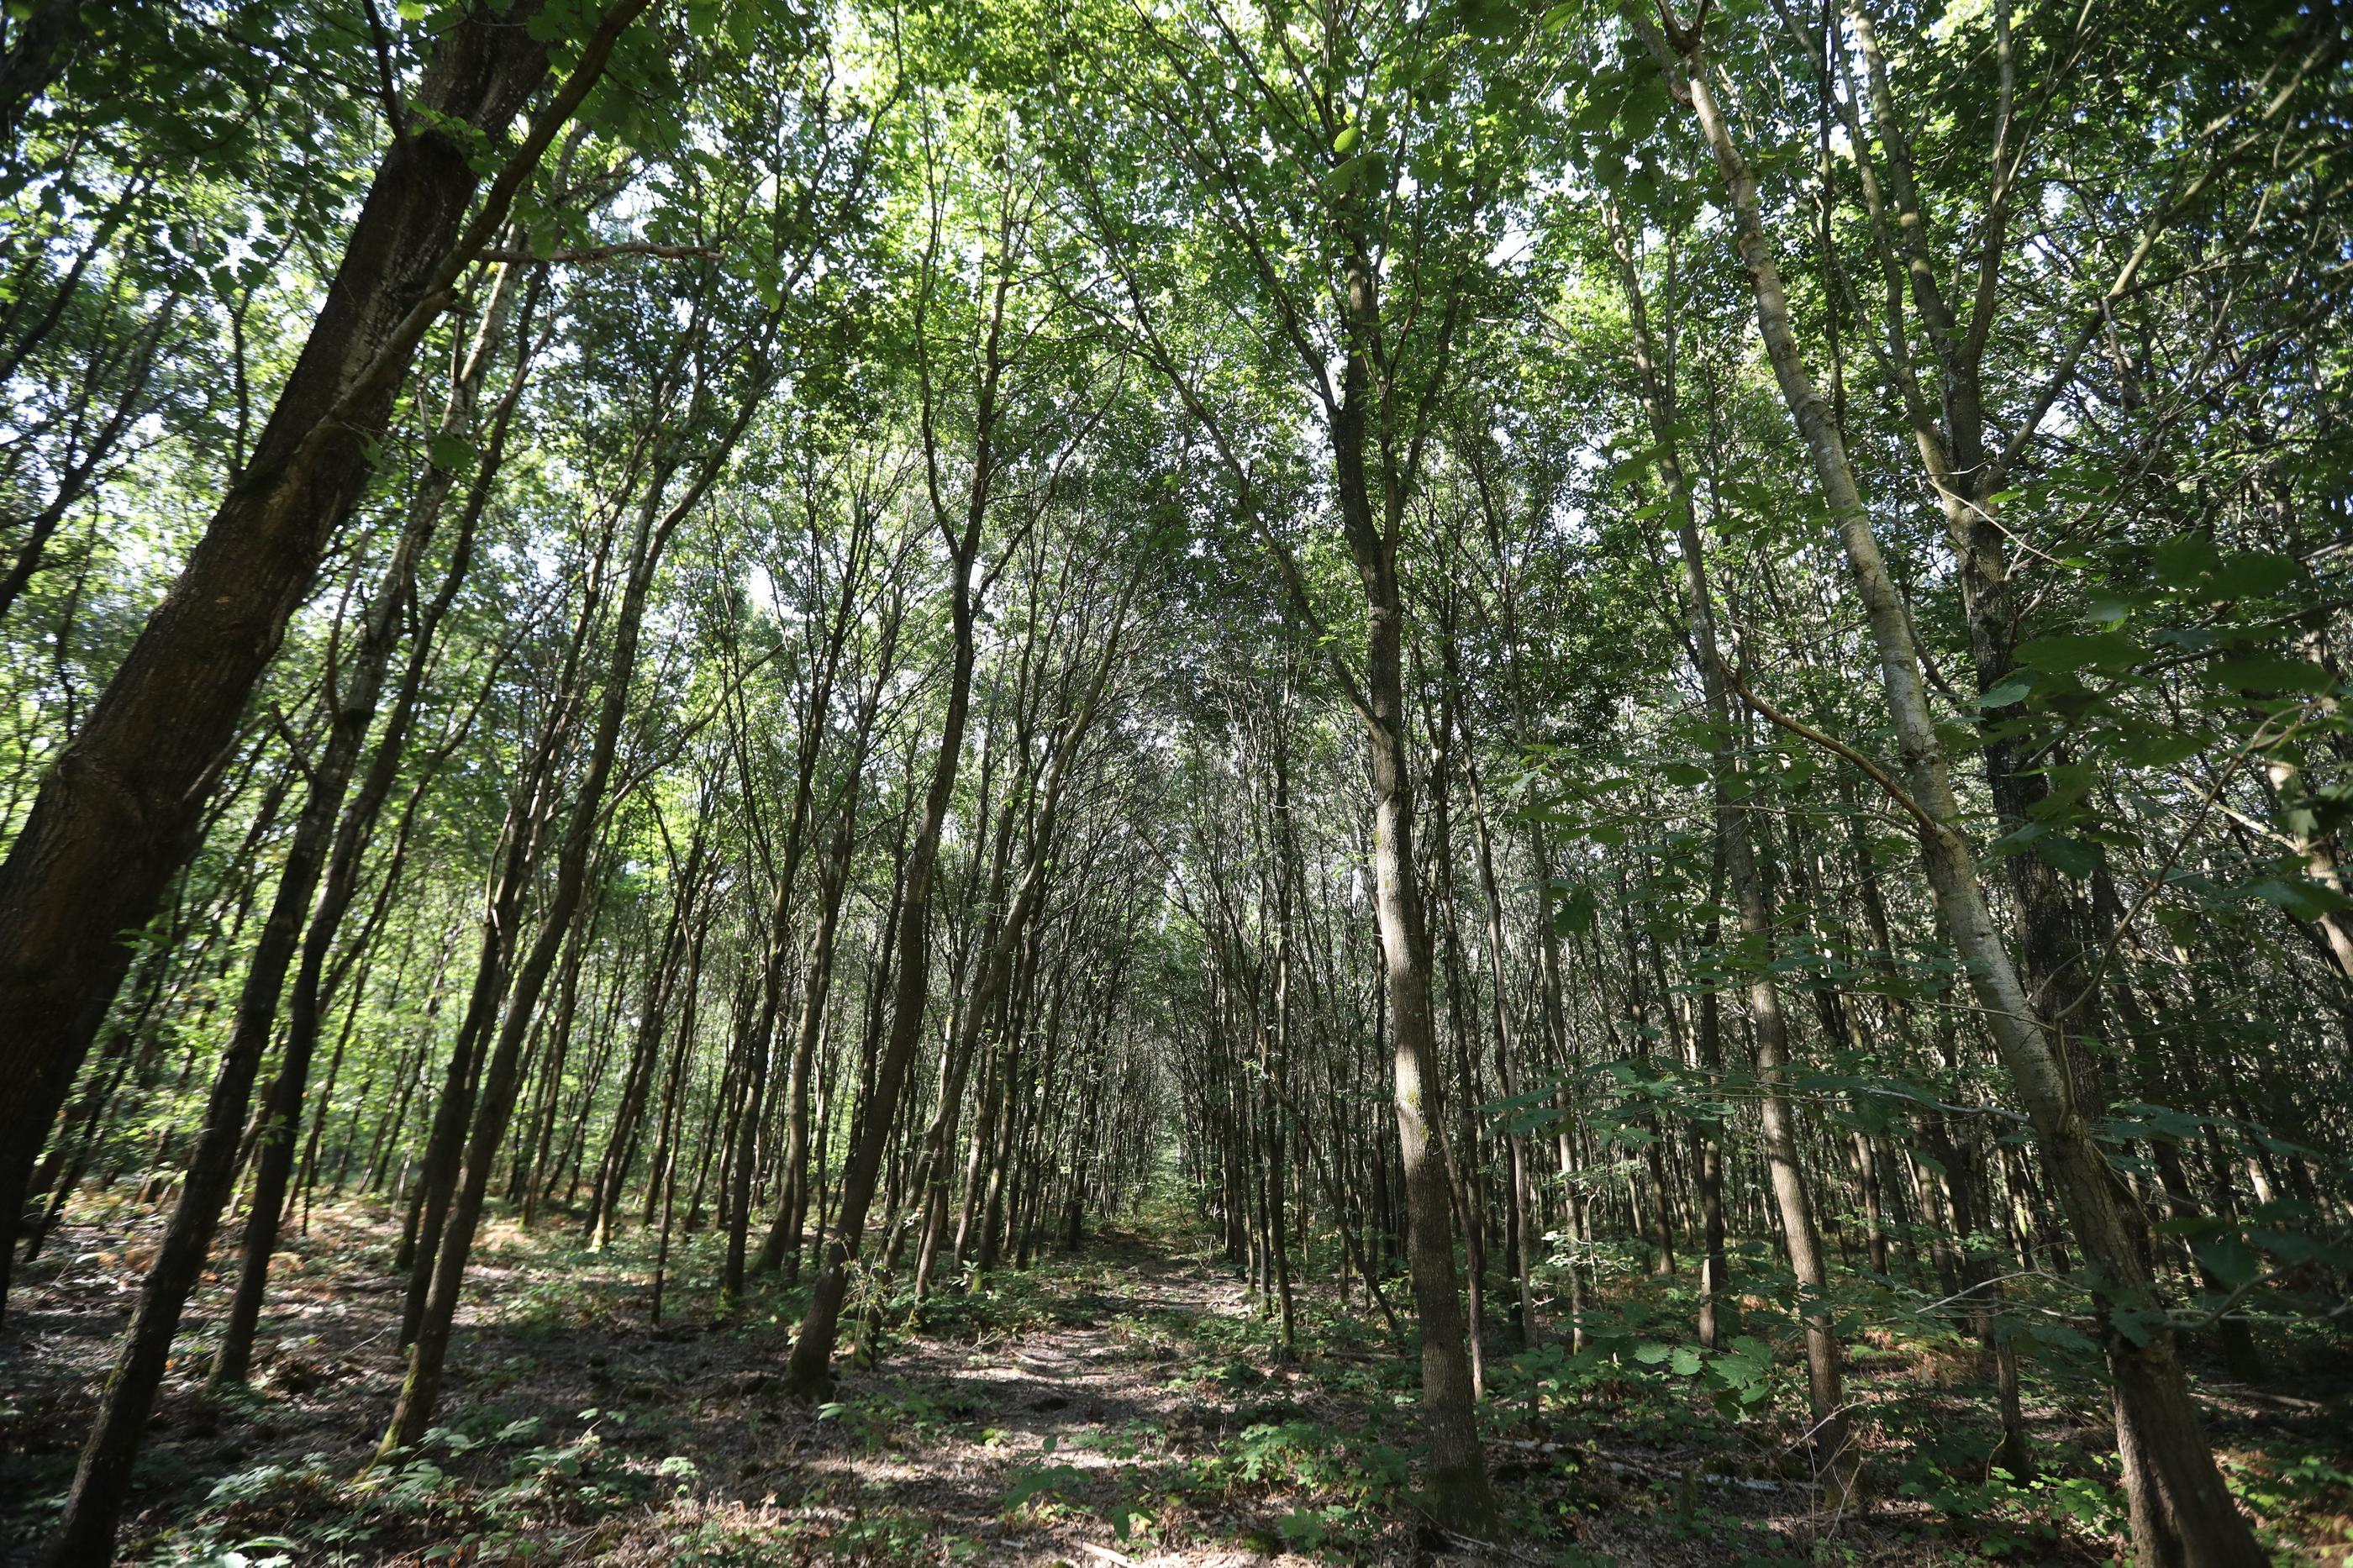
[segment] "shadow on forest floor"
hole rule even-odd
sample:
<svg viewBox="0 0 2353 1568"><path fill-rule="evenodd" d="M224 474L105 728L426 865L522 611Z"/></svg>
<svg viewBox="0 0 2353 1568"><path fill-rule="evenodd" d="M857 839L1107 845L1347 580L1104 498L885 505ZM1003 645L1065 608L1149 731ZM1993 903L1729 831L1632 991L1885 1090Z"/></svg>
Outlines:
<svg viewBox="0 0 2353 1568"><path fill-rule="evenodd" d="M321 1209L279 1260L251 1389L209 1400L200 1386L225 1289L214 1279L194 1303L143 1457L123 1557L147 1563L721 1563L1250 1564L1467 1563L1655 1565L2112 1562L2113 1490L2099 1483L2096 1390L2042 1389L2031 1414L2060 1465L2033 1492L1989 1489L1966 1462L1985 1406L1951 1349L1866 1332L1854 1343L1854 1397L1867 1408L1874 1505L1866 1520L1824 1518L1804 1475L1792 1352L1752 1310L1761 1394L1713 1404L1673 1359L1510 1357L1503 1331L1490 1335L1490 1457L1512 1518L1503 1544L1474 1549L1430 1533L1411 1507L1414 1373L1367 1318L1337 1312L1327 1290L1303 1293L1298 1357L1287 1358L1241 1280L1166 1217L928 1303L916 1321L894 1305L875 1368L844 1363L834 1401L812 1410L783 1398L777 1382L801 1294L773 1287L731 1319L716 1312L714 1236L687 1237L673 1254L664 1321L650 1321L652 1247L638 1237L596 1255L561 1215L530 1235L501 1220L485 1231L438 1427L405 1466L361 1473L397 1391L396 1221L356 1204ZM0 1557L27 1562L56 1505L161 1223L143 1209L84 1204L23 1280L0 1344ZM2227 1389L2212 1404L2220 1440L2247 1455L2250 1498L2273 1497L2287 1561L2348 1562L2342 1484L2295 1492L2294 1466L2347 1467L2346 1401Z"/></svg>

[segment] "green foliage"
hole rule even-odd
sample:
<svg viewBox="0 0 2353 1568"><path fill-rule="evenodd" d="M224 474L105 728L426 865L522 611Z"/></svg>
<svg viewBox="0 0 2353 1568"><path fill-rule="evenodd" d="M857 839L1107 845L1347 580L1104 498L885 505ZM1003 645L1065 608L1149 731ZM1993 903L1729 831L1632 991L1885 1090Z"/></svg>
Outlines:
<svg viewBox="0 0 2353 1568"><path fill-rule="evenodd" d="M1908 1463L1897 1494L1926 1502L1942 1515L1949 1527L1990 1559L2030 1562L2039 1560L2072 1537L2096 1542L2111 1537L2122 1527L2121 1496L2114 1483L2104 1477L2033 1478L2021 1484L2007 1471L1995 1468L1976 1484L1956 1479L1927 1459L1917 1457Z"/></svg>

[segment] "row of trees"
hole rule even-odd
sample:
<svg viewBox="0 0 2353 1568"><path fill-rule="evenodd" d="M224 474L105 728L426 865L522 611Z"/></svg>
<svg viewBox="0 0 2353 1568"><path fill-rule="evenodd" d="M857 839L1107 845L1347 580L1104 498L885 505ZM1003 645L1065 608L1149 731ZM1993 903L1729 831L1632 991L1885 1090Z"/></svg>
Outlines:
<svg viewBox="0 0 2353 1568"><path fill-rule="evenodd" d="M1198 1197L1290 1334L1309 1252L1419 1347L1429 1505L1473 1534L1498 1517L1478 1437L1490 1324L1581 1339L1600 1237L1697 1258L1702 1344L1728 1337L1737 1238L1771 1237L1795 1285L1820 1472L1841 1499L1863 1484L1834 1298L1843 1271L1901 1286L1979 1338L2009 1468L2032 1466L2002 1276L2044 1273L2109 1378L2136 1552L2151 1564L2256 1562L2190 1402L2184 1335L2255 1372L2254 1321L2330 1307L2339 1277L2353 911L2343 872L2343 27L2322 12L1740 5L1727 12L1451 5L584 7L260 5L111 17L38 5L6 36L5 537L0 1004L9 1017L0 1217L29 1257L79 1191L135 1182L169 1216L52 1547L57 1562L103 1561L185 1309L233 1214L235 1288L213 1380L250 1374L280 1237L322 1194L385 1202L399 1223L406 1380L383 1457L432 1425L484 1219L655 1234L659 1310L673 1230L720 1229L723 1299L810 1275L786 1384L823 1392L845 1318L1027 1256L1138 1196L1171 1136Z"/></svg>

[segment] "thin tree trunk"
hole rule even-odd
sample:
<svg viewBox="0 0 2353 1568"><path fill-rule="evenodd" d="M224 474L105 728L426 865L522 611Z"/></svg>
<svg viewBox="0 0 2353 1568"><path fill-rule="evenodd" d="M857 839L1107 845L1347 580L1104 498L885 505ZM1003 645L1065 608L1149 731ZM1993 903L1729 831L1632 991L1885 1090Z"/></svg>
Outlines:
<svg viewBox="0 0 2353 1568"><path fill-rule="evenodd" d="M1768 356L1799 434L1809 449L1867 616L1908 785L1905 807L1917 814L1922 858L1938 912L2080 1239L2101 1276L2094 1297L2114 1384L2116 1418L2136 1552L2149 1568L2257 1568L2265 1559L2217 1470L2168 1327L2158 1317L2153 1283L2118 1204L2115 1178L2070 1088L2069 1073L2047 1036L1987 907L1922 682L1908 616L1883 558L1840 434L1803 363L1783 285L1765 232L1755 179L1717 106L1694 36L1676 37L1669 83L1692 108L1726 186Z"/></svg>

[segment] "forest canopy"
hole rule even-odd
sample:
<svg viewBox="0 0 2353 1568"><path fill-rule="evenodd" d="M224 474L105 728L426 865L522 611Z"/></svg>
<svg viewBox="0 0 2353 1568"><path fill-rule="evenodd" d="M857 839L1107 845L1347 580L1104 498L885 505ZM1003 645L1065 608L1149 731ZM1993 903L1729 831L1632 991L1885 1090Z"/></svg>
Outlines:
<svg viewBox="0 0 2353 1568"><path fill-rule="evenodd" d="M2330 5L2001 0L16 0L0 26L0 1555L48 1564L536 1561L2127 1562L2158 1568L2336 1562L2353 1540L2353 37Z"/></svg>

